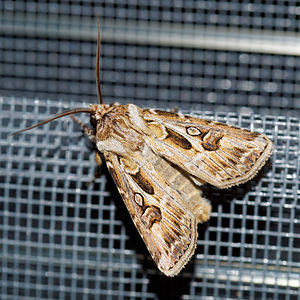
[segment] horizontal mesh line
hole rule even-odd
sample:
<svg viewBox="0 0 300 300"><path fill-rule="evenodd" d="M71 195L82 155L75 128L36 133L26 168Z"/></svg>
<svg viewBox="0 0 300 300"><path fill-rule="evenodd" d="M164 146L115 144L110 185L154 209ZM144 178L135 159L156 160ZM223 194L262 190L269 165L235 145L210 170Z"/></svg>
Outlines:
<svg viewBox="0 0 300 300"><path fill-rule="evenodd" d="M181 24L162 22L124 21L105 18L101 27L101 37L102 41L165 46L172 47L181 47L222 50L289 55L300 56L300 35L297 33L266 30L253 30L245 29ZM1 33L19 35L48 37L57 39L62 38L66 39L87 40L95 41L97 39L96 20L91 18L83 17L78 18L55 15L55 22L52 23L49 14L45 15L41 14L37 15L28 13L13 13L5 12L5 14L0 16L2 20Z"/></svg>

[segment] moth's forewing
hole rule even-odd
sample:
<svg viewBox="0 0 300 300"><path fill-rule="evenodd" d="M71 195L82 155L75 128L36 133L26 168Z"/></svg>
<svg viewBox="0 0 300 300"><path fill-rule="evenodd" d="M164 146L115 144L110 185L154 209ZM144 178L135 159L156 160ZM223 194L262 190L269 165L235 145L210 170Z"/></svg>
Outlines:
<svg viewBox="0 0 300 300"><path fill-rule="evenodd" d="M146 159L140 156L126 157L121 158L114 154L110 153L105 153L105 158L109 169L128 210L154 261L162 272L168 276L176 276L193 254L196 246L197 236L197 223L199 220L195 214L187 207L187 203L180 193L170 187L166 181ZM202 221L209 219L210 206L207 202L201 208ZM135 166L134 171L126 169L128 165ZM201 198L199 198L199 205L201 202Z"/></svg>
<svg viewBox="0 0 300 300"><path fill-rule="evenodd" d="M148 135L146 139L148 143L152 145L153 150L159 155L167 159L193 176L198 179L200 184L207 182L219 188L226 188L246 182L256 175L261 168L272 153L272 143L265 135L258 133L224 124L179 114L150 109L140 109L141 114L147 125L153 131L153 135ZM160 132L154 129L163 128Z"/></svg>

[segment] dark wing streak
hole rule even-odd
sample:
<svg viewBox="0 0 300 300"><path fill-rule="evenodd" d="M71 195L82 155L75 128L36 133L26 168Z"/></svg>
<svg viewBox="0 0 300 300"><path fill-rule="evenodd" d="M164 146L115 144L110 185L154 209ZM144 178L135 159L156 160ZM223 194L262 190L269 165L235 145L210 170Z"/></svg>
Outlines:
<svg viewBox="0 0 300 300"><path fill-rule="evenodd" d="M175 122L175 120L171 120L166 118L160 117L154 113L154 114L150 111L149 115L147 115L146 119L148 119L152 121L156 121L163 125L170 124L175 124L191 125L195 125L195 123L187 120L183 120L183 121L177 119ZM181 114L181 116L177 113L174 113L174 116L176 116L183 117L187 115ZM204 119L202 119L206 121L209 121ZM151 117L149 116L151 113ZM198 119L203 120L199 118L198 118Z"/></svg>
<svg viewBox="0 0 300 300"><path fill-rule="evenodd" d="M186 134L177 131L176 128L173 128L174 131L181 135L189 141L196 149L210 161L224 171L229 177L234 178L230 173L229 173L221 166L210 157L206 151L201 149L197 146L196 148L194 144L191 140L193 139L191 137ZM213 169L216 173L219 173L219 171L215 169L216 168L212 165L208 163L203 159L201 158L202 163L206 164L209 168ZM187 160L190 162L192 162L194 166L196 166L199 170L199 166L194 163L192 159L190 159L190 157L186 156L184 156L182 152L176 152L182 155L179 156L183 156L188 158ZM165 141L158 140L163 143L164 143L164 145L170 148L170 146L166 143L163 142ZM172 147L172 150L176 150L175 148L173 149ZM165 126L168 128L166 125ZM203 169L202 171L204 171Z"/></svg>
<svg viewBox="0 0 300 300"><path fill-rule="evenodd" d="M190 141L193 146L194 147L209 160L214 164L216 165L226 173L229 177L234 178L231 174L227 172L227 170L211 158L205 150L199 149L198 144L196 148L194 144L194 143L191 142L191 138L188 135L180 133L175 130L175 131L183 136L188 140ZM213 169L217 172L215 173L219 173L219 171L214 168ZM210 168L214 167L209 164L207 164ZM220 156L217 151L214 151L214 153L218 154ZM202 159L201 160L202 162L206 162ZM235 170L235 167L234 168Z"/></svg>
<svg viewBox="0 0 300 300"><path fill-rule="evenodd" d="M178 228L166 218L165 220L164 218L164 223L168 223L168 226L173 228L179 232L179 234L182 234L180 235L185 236L185 234ZM167 229L176 239L176 240L180 242L181 241L179 237L178 236L173 233L175 232L173 232L168 229ZM166 228L168 227L164 224L164 225Z"/></svg>
<svg viewBox="0 0 300 300"><path fill-rule="evenodd" d="M243 173L234 165L230 162L217 151L216 152L215 151L216 155L220 157L220 159L225 160L223 161L227 161L225 162L232 167L232 169L236 170L240 175L241 177L243 174L245 173ZM223 150L222 152L224 152Z"/></svg>
<svg viewBox="0 0 300 300"><path fill-rule="evenodd" d="M170 231L164 222L163 221L161 227L165 229L163 230L168 234L165 234L165 237L169 239L168 240L170 243L171 244L175 247L178 252L181 252L181 254L183 254L182 252L175 243L169 238L168 233L171 237L172 235L175 239L176 238L172 232L170 232ZM185 245L184 241L180 240L179 241L181 245Z"/></svg>
<svg viewBox="0 0 300 300"><path fill-rule="evenodd" d="M257 144L252 141L246 141L240 138L239 138L236 136L230 135L226 133L227 135L231 137L231 142L232 142L234 138L238 141L236 143L235 141L235 143L237 146L247 150L248 152L249 150L249 148L244 148L244 145L242 145L239 143L238 142L239 141L245 141L246 144L249 145L253 146L254 147L258 147L262 153L265 149L265 147L261 147L261 146ZM263 139L260 141L263 142L267 144L267 141Z"/></svg>
<svg viewBox="0 0 300 300"><path fill-rule="evenodd" d="M234 140L242 140L234 136L231 136L232 139L229 141L233 144L238 147L239 147L245 151L248 152L254 153L256 157L260 157L260 155L255 152L250 150L250 149L239 143ZM231 149L227 147L226 147L226 149ZM257 146L256 144L255 146ZM263 149L262 151L264 151ZM248 142L247 143L248 145Z"/></svg>
<svg viewBox="0 0 300 300"><path fill-rule="evenodd" d="M152 232L156 239L160 241L160 243L156 243L156 247L157 246L163 251L161 252L166 252L165 249L170 249L170 248L166 242L163 238L163 235L159 234L155 234L157 233L158 233L158 232L154 230L153 232L152 230ZM165 235L164 236L165 238Z"/></svg>
<svg viewBox="0 0 300 300"><path fill-rule="evenodd" d="M171 223L168 219L169 218L164 218L164 222L166 222L178 231L181 235L186 237L186 235L181 229L174 226L175 225ZM166 210L163 210L175 219L178 220L173 214ZM179 221L186 229L190 230L190 228L189 228L184 224L180 221Z"/></svg>
<svg viewBox="0 0 300 300"><path fill-rule="evenodd" d="M175 198L166 191L164 187L162 187L156 179L150 174L149 174L144 166L146 163L141 164L141 161L144 161L145 159L144 157L140 156L139 159L134 158L136 157L131 157L139 166L139 167L143 169L153 181L155 186L162 190L166 194L182 209L185 210L186 208L180 202L176 201L176 198ZM172 217L177 220L177 217L175 216L169 211L165 209L163 211L168 214ZM153 202L154 202L159 206L162 208L161 205L161 203L156 200L154 199L156 198L152 198ZM155 168L153 165L152 168L155 172L156 174L160 174ZM176 190L172 190L177 194L178 197L182 198L182 197ZM190 230L191 229L181 222L182 224L186 229ZM165 183L168 185L169 185L167 182ZM183 235L185 235L184 232Z"/></svg>
<svg viewBox="0 0 300 300"><path fill-rule="evenodd" d="M183 236L186 236L184 232L183 232L177 227L166 218L164 221L169 224L169 226L173 228L177 231ZM177 239L178 239L177 235L176 238Z"/></svg>
<svg viewBox="0 0 300 300"><path fill-rule="evenodd" d="M234 178L231 174L227 172L224 168L212 159L205 150L201 149L197 144L200 144L198 143L193 143L193 138L192 138L188 135L177 130L176 131L176 127L171 129L171 128L168 127L168 124L164 124L163 122L159 122L162 124L166 127L172 130L181 135L191 143L195 149L196 149L202 154L210 161L224 171L230 178ZM198 168L198 165L196 165L190 157L186 156L181 152L175 151L180 154L178 155L180 156L184 156L188 161L193 163L194 166ZM209 168L213 169L216 173L219 173L219 171L215 169L213 165L211 165L201 158L202 163L206 164ZM163 143L165 142L158 139L157 140L162 143L169 148L171 147L166 143ZM177 122L172 122L176 125ZM177 150L174 148L175 149L172 148L173 151ZM207 174L203 169L202 171ZM186 123L182 122L182 123L186 125ZM194 122L193 125L195 125Z"/></svg>
<svg viewBox="0 0 300 300"><path fill-rule="evenodd" d="M192 141L193 139L185 133L179 132L176 128L172 128L174 131L181 135L185 138L201 153L209 160L211 161L220 168L231 178L236 178L229 173L228 173L226 169L221 166L211 158L205 150L200 149L198 145L194 145ZM223 158L226 162L242 176L245 174L241 172L232 164L224 157L221 156L218 152L219 151L215 151L215 152L218 156ZM225 152L220 148L221 149L217 149L222 152L227 154L232 159L238 163L241 162L235 158L232 154ZM244 149L248 152L255 153L256 158L260 156L253 151L251 151L247 148L245 148L238 143L236 142L235 144ZM226 133L226 135L230 136L231 138L231 143L233 139L237 140L241 140L235 135L230 135ZM259 146L254 143L249 142L251 141L247 141L248 144L252 144L253 146L257 147ZM207 165L215 170L216 169L212 166L206 163ZM204 163L206 162L202 159L200 160ZM216 170L216 174L220 172ZM164 125L168 128L167 124ZM262 152L266 149L264 148L265 149L261 150ZM228 149L230 148L225 148Z"/></svg>
<svg viewBox="0 0 300 300"><path fill-rule="evenodd" d="M174 229L174 225L169 222L167 219L165 220L164 220L163 224L164 227L166 232L168 232L171 236L175 237L173 238L175 239L182 244L184 244L186 247L186 243L177 236L174 232L169 229L169 227L173 227ZM167 223L170 224L168 225L164 224L164 223ZM171 224L171 226L169 226L169 225Z"/></svg>
<svg viewBox="0 0 300 300"><path fill-rule="evenodd" d="M174 148L173 148L163 141L156 139L159 143L167 147L167 148L172 150L172 152L176 152L179 156L184 158L188 161L191 162L190 158L182 153L183 152L178 151ZM219 172L210 165L208 163L201 159L202 162L210 168L214 170L217 174ZM208 178L209 177L212 175L208 173L203 169L202 168L202 172L207 174ZM194 166L198 169L199 166L193 163ZM151 145L148 144L148 145L151 149ZM168 158L165 159L169 160Z"/></svg>
<svg viewBox="0 0 300 300"><path fill-rule="evenodd" d="M231 174L227 172L227 170L223 167L221 166L216 162L207 154L205 150L202 153L204 156L214 164L216 165L228 175L229 177L234 178ZM217 173L219 173L218 169L216 172ZM210 164L209 166L211 167Z"/></svg>
<svg viewBox="0 0 300 300"><path fill-rule="evenodd" d="M160 207L160 209L165 213L163 214L167 214L176 220L178 220L186 229L190 230L189 227L188 227L174 215L169 210L165 209L161 206L161 204L155 197L151 197L151 200L155 205ZM152 181L156 184L155 185L165 192L165 194L168 194L172 201L176 202L176 204L182 209L186 209L179 203L178 205L178 203L174 197L168 193L167 192L149 173L147 173L150 178L151 176ZM130 180L135 187L142 193L144 192L135 181L130 178L127 180ZM175 228L184 236L186 236L186 234L179 229L181 228ZM143 168L145 172L147 172L140 164L138 165L142 168ZM135 163L136 162L138 163L138 159L137 161L135 159ZM154 171L158 174L159 174L156 170ZM126 171L122 171L124 172L125 175L126 173ZM180 195L179 195L180 197L182 196Z"/></svg>
<svg viewBox="0 0 300 300"><path fill-rule="evenodd" d="M158 232L154 231L154 235L160 242L159 246L163 246L159 248L163 251L162 252L166 253L165 249L169 249L173 251L171 252L174 254L174 248L180 253L181 255L181 257L184 253L184 251L180 250L176 244L169 238L168 233L173 236L167 228L167 227L164 223L165 219L164 217L164 221L161 221L160 225L163 230L164 228L165 233L163 235L157 234L156 233ZM186 243L182 240L176 238L176 240L179 241L179 245L182 244L186 246L187 249L191 243L191 241L187 246ZM172 250L164 238L167 238L171 245L172 244L173 246L174 247L173 249ZM186 236L185 234L184 236Z"/></svg>
<svg viewBox="0 0 300 300"><path fill-rule="evenodd" d="M163 125L167 127L169 125L167 124L174 125L184 125L185 128L187 126L185 125L193 126L197 127L199 124L193 122L183 121L176 120L176 121L171 120L165 121L164 122L165 119L160 118L156 118L155 114L154 117L150 119L158 122ZM232 139L236 139L238 141L243 139L238 138L238 134L233 134L229 133L229 131L222 129L221 130L216 128L212 126L202 125L203 126L207 129L211 129L212 128L217 131L221 133L223 133L227 135ZM234 143L238 146L239 146L245 150L249 151L250 150L237 142ZM250 144L257 147L258 145L251 141L247 141L247 144ZM198 117L191 117L196 118L200 120L209 121L209 120L197 118ZM211 124L216 126L214 121L210 121L212 122ZM223 124L229 127L233 127L229 125L224 123ZM242 131L245 129L241 128L239 129ZM179 134L183 135L182 134L181 131ZM263 134L259 133L259 134L263 136ZM265 142L263 139L261 140Z"/></svg>
<svg viewBox="0 0 300 300"><path fill-rule="evenodd" d="M128 199L124 199L127 197L126 196L125 194L120 192L121 196L130 215L131 215L129 208L126 203L127 201L133 203L135 203L134 199L132 199L132 195L131 190L129 186L129 183L130 177L123 176L123 174L127 174L120 164L115 164L111 161L117 156L113 154L110 154L110 159L106 158L113 167L115 169L117 165L121 171L123 183L126 187L127 191ZM161 246L163 243L165 248L166 247L164 243L166 243L158 236L160 235L154 235L154 236L150 234L150 230L147 230L145 227L143 231L148 232L147 236L144 236L141 231L140 233L148 249L148 247L147 240L151 238L152 242L158 239L162 242L160 243L155 242L155 245L162 253L164 250ZM135 214L135 216L138 216L138 219L141 220L140 215L140 214L137 209L137 205L133 204L135 205L130 205L134 208ZM137 229L139 229L139 228L136 224L136 220L132 215L132 220L133 220ZM135 186L138 186L133 180L132 181ZM117 186L119 191L121 191L118 185ZM112 176L113 178L113 174L111 174Z"/></svg>
<svg viewBox="0 0 300 300"><path fill-rule="evenodd" d="M173 245L173 249L172 249L174 254L174 252L180 253L180 255L181 257L184 253L185 248L183 251L182 250L181 248L180 250L180 245L183 246L183 245L187 247L186 248L188 248L188 245L185 244L184 241L181 240L179 244L174 243L169 237L168 235L169 234L169 235L175 237L173 236L175 235L170 232L165 224L162 224L162 226L166 232L168 232L168 234L166 234L165 233L165 238L168 238L168 241ZM174 251L175 250L176 248L176 251Z"/></svg>
<svg viewBox="0 0 300 300"><path fill-rule="evenodd" d="M225 151L221 149L219 149L219 151L229 156L230 158L238 163L242 163L238 160L233 156L232 155L232 154ZM245 164L241 164L248 168L249 171L252 167L252 165L249 169ZM242 173L242 177L244 174L246 173ZM227 147L226 149L228 149ZM249 150L248 151L249 153ZM224 159L225 161L225 158Z"/></svg>

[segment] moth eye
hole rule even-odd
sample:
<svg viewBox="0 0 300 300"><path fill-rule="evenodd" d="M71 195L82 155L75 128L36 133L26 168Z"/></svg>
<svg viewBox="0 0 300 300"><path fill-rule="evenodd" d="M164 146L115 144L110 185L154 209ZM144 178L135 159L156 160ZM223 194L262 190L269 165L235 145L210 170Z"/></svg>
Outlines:
<svg viewBox="0 0 300 300"><path fill-rule="evenodd" d="M188 127L186 130L187 133L192 136L196 136L201 134L201 132L198 128L194 127Z"/></svg>
<svg viewBox="0 0 300 300"><path fill-rule="evenodd" d="M95 116L92 115L90 118L90 122L93 127L96 127L97 125L97 121L95 117Z"/></svg>
<svg viewBox="0 0 300 300"><path fill-rule="evenodd" d="M140 207L144 206L144 201L143 197L140 193L136 193L134 196L134 200Z"/></svg>

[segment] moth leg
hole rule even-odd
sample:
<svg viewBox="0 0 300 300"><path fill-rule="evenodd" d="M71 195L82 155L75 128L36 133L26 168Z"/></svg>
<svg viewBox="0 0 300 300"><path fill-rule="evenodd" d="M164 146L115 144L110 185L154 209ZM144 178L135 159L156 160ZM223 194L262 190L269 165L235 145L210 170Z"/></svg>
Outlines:
<svg viewBox="0 0 300 300"><path fill-rule="evenodd" d="M73 121L83 128L84 132L92 142L96 142L96 138L94 130L90 129L87 125L82 122L77 118L73 116L69 116L73 119ZM100 176L100 170L99 170L102 164L102 160L99 152L96 149L96 154L95 158L96 164L97 165L95 169L93 178L87 183L86 184L87 187L93 183L94 183L96 179Z"/></svg>
<svg viewBox="0 0 300 300"><path fill-rule="evenodd" d="M102 161L101 155L100 155L99 151L96 151L96 155L95 160L98 168L99 167L100 168L101 167L103 162Z"/></svg>
<svg viewBox="0 0 300 300"><path fill-rule="evenodd" d="M96 138L94 130L90 129L89 127L77 118L74 116L70 116L73 120L76 123L83 128L84 132L88 137L91 141L95 143L96 142Z"/></svg>
<svg viewBox="0 0 300 300"><path fill-rule="evenodd" d="M96 179L100 177L101 173L100 169L102 165L103 162L102 161L101 155L100 155L99 151L96 151L95 155L96 167L95 169L93 178L87 183L86 184L87 187L94 183Z"/></svg>

